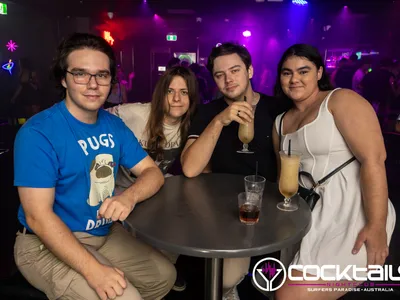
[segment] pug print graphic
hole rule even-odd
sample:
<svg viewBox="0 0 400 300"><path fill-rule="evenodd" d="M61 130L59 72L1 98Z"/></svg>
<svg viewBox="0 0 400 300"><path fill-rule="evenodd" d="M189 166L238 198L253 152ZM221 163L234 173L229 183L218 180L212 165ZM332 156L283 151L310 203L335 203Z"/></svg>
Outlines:
<svg viewBox="0 0 400 300"><path fill-rule="evenodd" d="M87 202L90 206L96 206L107 198L112 196L115 184L114 173L114 169L115 163L113 160L113 156L109 154L100 154L95 157L91 164L90 171L90 182L91 180L90 193Z"/></svg>

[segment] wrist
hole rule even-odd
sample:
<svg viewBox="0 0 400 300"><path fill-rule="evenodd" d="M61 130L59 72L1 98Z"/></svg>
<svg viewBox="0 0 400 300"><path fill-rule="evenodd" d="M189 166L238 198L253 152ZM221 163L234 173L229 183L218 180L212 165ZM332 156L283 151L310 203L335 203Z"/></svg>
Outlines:
<svg viewBox="0 0 400 300"><path fill-rule="evenodd" d="M375 230L386 230L386 222L384 221L368 221L366 225L369 228Z"/></svg>
<svg viewBox="0 0 400 300"><path fill-rule="evenodd" d="M131 187L127 189L121 194L118 196L124 198L124 202L129 204L132 210L135 205L136 205L138 201L137 197L137 193L136 193L131 189L133 189L132 185Z"/></svg>
<svg viewBox="0 0 400 300"><path fill-rule="evenodd" d="M101 263L100 263L89 253L88 253L90 257L87 261L86 266L83 267L80 271L81 275L86 279L90 279L94 275L99 273L99 268L101 267Z"/></svg>
<svg viewBox="0 0 400 300"><path fill-rule="evenodd" d="M221 118L220 114L219 114L214 118L213 122L214 126L218 127L219 128L225 127L224 126L224 125Z"/></svg>

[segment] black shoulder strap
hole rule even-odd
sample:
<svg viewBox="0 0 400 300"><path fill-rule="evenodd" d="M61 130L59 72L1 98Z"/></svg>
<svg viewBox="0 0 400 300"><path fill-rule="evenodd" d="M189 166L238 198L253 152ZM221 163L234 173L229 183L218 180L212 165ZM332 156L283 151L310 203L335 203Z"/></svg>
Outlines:
<svg viewBox="0 0 400 300"><path fill-rule="evenodd" d="M319 185L323 183L332 176L345 167L355 160L356 160L356 156L355 158L354 156L348 160L331 172L320 180L318 182Z"/></svg>
<svg viewBox="0 0 400 300"><path fill-rule="evenodd" d="M317 182L315 182L315 181L310 173L304 171L300 171L299 174L299 175L303 175L307 177L311 182L314 188L322 184L331 177L348 165L355 160L357 159L354 156L348 160L338 167L332 171L327 175L321 179Z"/></svg>
<svg viewBox="0 0 400 300"><path fill-rule="evenodd" d="M310 173L304 171L300 171L298 175L304 175L308 177L311 181L314 187L323 183L331 177L356 159L354 156L348 160L338 167L331 172L316 183ZM283 113L279 123L279 149L282 150L281 148L282 132L283 119L287 111Z"/></svg>
<svg viewBox="0 0 400 300"><path fill-rule="evenodd" d="M285 115L288 112L286 111L282 114L279 124L279 130L278 128L279 134L279 149L282 150L281 147L282 133L282 129L283 119Z"/></svg>

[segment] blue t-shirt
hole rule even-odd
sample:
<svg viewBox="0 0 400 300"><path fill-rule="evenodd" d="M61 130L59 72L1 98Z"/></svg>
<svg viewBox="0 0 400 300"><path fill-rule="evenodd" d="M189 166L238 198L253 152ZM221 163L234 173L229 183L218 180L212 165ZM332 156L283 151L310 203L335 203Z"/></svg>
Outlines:
<svg viewBox="0 0 400 300"><path fill-rule="evenodd" d="M14 151L15 186L39 188L55 188L55 198L53 210L69 228L73 232L88 232L93 235L103 236L107 234L112 222L109 218L97 220L98 210L105 199L112 196L114 192L116 173L120 165L130 169L148 155L141 147L131 130L127 128L121 119L103 110L99 110L97 122L93 124L82 123L70 114L63 101L32 117L19 131L15 140ZM22 206L19 207L18 219L25 227L29 229Z"/></svg>

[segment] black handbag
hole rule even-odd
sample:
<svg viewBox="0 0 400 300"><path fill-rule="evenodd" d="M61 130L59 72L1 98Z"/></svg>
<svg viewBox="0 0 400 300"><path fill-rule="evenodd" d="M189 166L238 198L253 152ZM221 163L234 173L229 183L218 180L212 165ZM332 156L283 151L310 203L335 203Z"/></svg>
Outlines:
<svg viewBox="0 0 400 300"><path fill-rule="evenodd" d="M303 171L299 171L299 176L306 176L310 180L312 184L312 188L308 189L299 185L298 192L301 198L303 198L309 206L312 211L320 198L320 195L314 190L339 171L355 160L357 159L354 156L348 160L338 167L332 171L327 175L318 181L316 182L310 173ZM281 150L282 127L283 119L286 113L286 111L282 116L280 121L279 130L279 147Z"/></svg>

